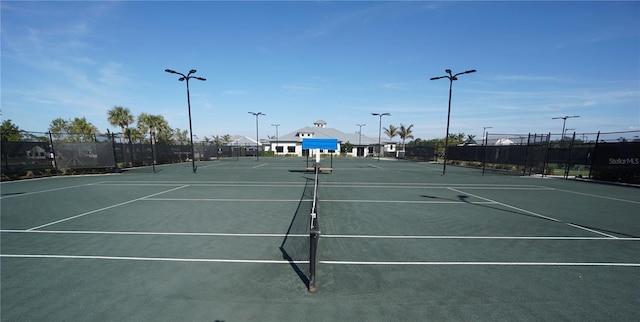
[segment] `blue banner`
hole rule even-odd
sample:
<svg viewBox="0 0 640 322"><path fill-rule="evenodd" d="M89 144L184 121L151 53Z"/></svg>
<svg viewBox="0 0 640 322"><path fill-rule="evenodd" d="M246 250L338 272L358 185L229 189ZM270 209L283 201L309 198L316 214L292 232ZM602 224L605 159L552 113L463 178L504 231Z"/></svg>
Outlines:
<svg viewBox="0 0 640 322"><path fill-rule="evenodd" d="M312 138L303 138L302 145L302 149L315 149L334 150L338 150L338 139Z"/></svg>

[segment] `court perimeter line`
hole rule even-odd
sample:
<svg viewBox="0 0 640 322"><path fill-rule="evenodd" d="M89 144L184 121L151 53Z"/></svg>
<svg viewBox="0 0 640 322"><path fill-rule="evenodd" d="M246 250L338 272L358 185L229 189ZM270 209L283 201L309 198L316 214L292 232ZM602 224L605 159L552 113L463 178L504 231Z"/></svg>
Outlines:
<svg viewBox="0 0 640 322"><path fill-rule="evenodd" d="M342 261L320 260L319 263L323 264L344 265L396 265L409 266L420 265L425 266L430 265L453 266L459 266L463 265L468 266L595 266L618 267L640 267L640 263L624 263L602 262L415 262L409 261L401 262L397 261L391 262L346 261ZM23 255L17 254L0 254L0 257L7 258L27 258L50 259L80 259L103 260L153 261L168 262L229 263L247 263L270 264L290 264L292 261L285 260L233 259L197 258L176 258L154 257L137 257L115 256L70 255L39 255L27 254ZM309 261L294 261L292 262L302 264L309 263Z"/></svg>
<svg viewBox="0 0 640 322"><path fill-rule="evenodd" d="M546 216L530 211L500 202L495 201L491 199L482 197L466 192L452 188L447 188L450 190L465 194L484 200L495 202L495 203L505 207L519 211L541 218L560 223L563 223L569 226L601 235L616 239L614 238L619 238L618 237L608 234L595 230L580 226L575 224L564 222L558 219L551 217Z"/></svg>
<svg viewBox="0 0 640 322"><path fill-rule="evenodd" d="M226 263L252 263L275 264L286 264L295 263L302 264L309 263L309 261L299 261L277 260L264 260L242 259L219 259L197 258L176 258L154 257L138 257L116 256L104 256L82 255L37 255L5 254L0 254L0 257L13 258L33 258L56 259L87 259L110 260L146 261L182 262L203 262Z"/></svg>
<svg viewBox="0 0 640 322"><path fill-rule="evenodd" d="M448 201L444 200L438 201L430 201L418 200L414 201L408 200L378 200L356 199L323 199L322 202L328 202L359 203L393 203L416 204L495 204L495 202L485 201L468 202L458 201ZM314 201L311 199L250 199L226 198L145 198L146 201L195 201L224 202L302 202Z"/></svg>
<svg viewBox="0 0 640 322"><path fill-rule="evenodd" d="M314 201L311 199L302 199L304 200L296 199L249 199L227 198L145 198L144 201L204 201L227 202L309 202Z"/></svg>
<svg viewBox="0 0 640 322"><path fill-rule="evenodd" d="M356 235L334 234L327 234L320 237L322 238L387 239L449 239L454 240L458 239L479 240L551 240L570 240L579 241L583 240L604 241L640 241L639 237L623 237L619 238L576 236L462 236L414 235ZM175 236L198 237L198 236L209 237L278 237L309 237L308 234L263 233L226 233L204 232L155 232L133 231L89 231L67 230L7 230L0 230L0 233L27 233L50 234L85 234L108 235L136 235Z"/></svg>
<svg viewBox="0 0 640 322"><path fill-rule="evenodd" d="M334 261L320 260L319 262L323 264L346 265L401 265L405 266L416 265L432 265L455 266L460 266L464 265L469 266L611 266L634 267L640 267L640 263L629 263L595 262L410 262L412 261L404 262L379 262L357 261Z"/></svg>
<svg viewBox="0 0 640 322"><path fill-rule="evenodd" d="M261 167L268 165L268 163L262 163L264 164L257 165L252 167L253 169Z"/></svg>
<svg viewBox="0 0 640 322"><path fill-rule="evenodd" d="M284 182L259 182L255 183L253 182L249 183L235 182L215 182L217 181L209 182L177 181L159 181L155 182L143 181L119 181L117 182L103 182L99 185L114 186L165 186L188 185L194 187L297 187L304 187L304 183Z"/></svg>
<svg viewBox="0 0 640 322"><path fill-rule="evenodd" d="M27 229L27 231L31 231L59 223L74 219L105 210L113 208L127 204L145 199L151 197L169 192L188 187L188 185L178 187L146 196L138 198L124 202L109 206L87 212L74 216L66 218L52 222L42 225Z"/></svg>
<svg viewBox="0 0 640 322"><path fill-rule="evenodd" d="M216 233L194 232L155 232L133 231L91 231L57 230L0 230L0 233L28 233L51 234L85 234L108 235L137 235L168 236L177 236L196 237L200 236L209 237L214 237L218 236L225 237L275 237L279 238L284 237L304 237L309 238L309 234L297 234L275 233Z"/></svg>

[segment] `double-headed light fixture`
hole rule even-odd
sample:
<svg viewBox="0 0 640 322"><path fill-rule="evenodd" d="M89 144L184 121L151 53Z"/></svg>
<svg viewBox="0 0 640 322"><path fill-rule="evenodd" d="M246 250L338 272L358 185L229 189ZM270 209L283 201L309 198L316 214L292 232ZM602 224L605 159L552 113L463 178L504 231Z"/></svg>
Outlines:
<svg viewBox="0 0 640 322"><path fill-rule="evenodd" d="M256 118L256 153L257 161L259 161L260 148L259 147L258 121L258 117L262 115L267 115L261 112L247 112L250 114L254 115Z"/></svg>
<svg viewBox="0 0 640 322"><path fill-rule="evenodd" d="M551 119L563 119L563 126L561 134L562 136L562 141L564 141L565 133L566 120L569 118L576 118L581 117L578 115L573 115L575 116L570 116L554 117Z"/></svg>
<svg viewBox="0 0 640 322"><path fill-rule="evenodd" d="M165 73L166 72L173 74L177 74L181 76L178 80L181 81L186 81L187 92L188 110L189 123L190 137L192 158L192 165L193 173L195 173L197 169L195 165L195 154L193 138L192 124L190 103L189 84L189 79L193 78L202 81L206 81L206 79L201 77L193 76L191 75L197 72L194 68L190 70L187 75L170 69L165 69Z"/></svg>
<svg viewBox="0 0 640 322"><path fill-rule="evenodd" d="M378 161L380 161L380 154L382 153L381 138L381 120L383 116L389 116L392 114L388 113L371 113L371 115L375 116L379 116L379 131L378 150Z"/></svg>
<svg viewBox="0 0 640 322"><path fill-rule="evenodd" d="M457 76L465 74L473 73L477 71L474 69L454 74L453 75L451 69L446 69L445 71L448 75L430 78L430 80L436 80L446 78L450 80L449 96L448 109L447 121L445 141L444 159L443 168L443 176L446 170L447 157L448 141L449 135L450 115L451 107L452 85L453 81L458 80Z"/></svg>

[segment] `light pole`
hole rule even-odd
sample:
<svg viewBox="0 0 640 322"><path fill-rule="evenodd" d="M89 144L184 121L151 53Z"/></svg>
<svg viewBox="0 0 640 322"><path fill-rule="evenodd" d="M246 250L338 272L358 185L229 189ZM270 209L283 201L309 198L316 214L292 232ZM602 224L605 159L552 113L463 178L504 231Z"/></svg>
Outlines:
<svg viewBox="0 0 640 322"><path fill-rule="evenodd" d="M279 143L278 126L279 128L280 124L271 124L272 127L273 125L276 129L276 150L274 154L275 155L276 155L278 151L277 150Z"/></svg>
<svg viewBox="0 0 640 322"><path fill-rule="evenodd" d="M173 74L177 74L181 76L178 80L181 81L186 81L187 94L188 106L189 126L190 132L191 147L192 157L192 163L193 173L195 173L197 169L195 165L195 154L193 138L192 124L190 104L189 83L189 79L193 78L202 81L206 81L205 78L194 76L190 76L196 72L195 68L190 70L187 75L180 73L170 69L165 69L165 73L166 72Z"/></svg>
<svg viewBox="0 0 640 322"><path fill-rule="evenodd" d="M357 152L361 147L361 131L363 130L361 130L363 126L366 126L366 124L356 124L356 126L359 126L359 139L358 143ZM358 151L357 153L358 155ZM363 154L364 156L364 153Z"/></svg>
<svg viewBox="0 0 640 322"><path fill-rule="evenodd" d="M392 114L388 113L371 113L371 115L375 116L379 116L379 134L378 149L379 147L378 156L378 161L380 161L380 155L382 151L381 140L381 120L383 116L389 116Z"/></svg>
<svg viewBox="0 0 640 322"><path fill-rule="evenodd" d="M247 112L250 114L254 115L256 118L256 153L257 161L259 161L259 143L258 126L258 117L261 115L267 115L261 112L254 113L256 112Z"/></svg>
<svg viewBox="0 0 640 322"><path fill-rule="evenodd" d="M446 69L445 71L448 75L430 78L430 80L436 80L446 78L450 80L449 96L448 109L447 123L445 141L444 159L443 168L443 175L445 174L446 168L447 157L448 141L449 136L450 114L451 106L452 88L452 84L454 80L458 80L457 76L464 74L467 74L476 72L476 69L469 70L452 75L451 69Z"/></svg>
<svg viewBox="0 0 640 322"><path fill-rule="evenodd" d="M483 127L483 137L484 145L486 145L487 141L487 137L485 136L486 130L486 129L490 129L494 127Z"/></svg>
<svg viewBox="0 0 640 322"><path fill-rule="evenodd" d="M551 119L563 119L562 140L563 141L564 141L564 137L565 131L566 120L569 118L577 118L581 116L575 115L573 116L571 116L555 117Z"/></svg>

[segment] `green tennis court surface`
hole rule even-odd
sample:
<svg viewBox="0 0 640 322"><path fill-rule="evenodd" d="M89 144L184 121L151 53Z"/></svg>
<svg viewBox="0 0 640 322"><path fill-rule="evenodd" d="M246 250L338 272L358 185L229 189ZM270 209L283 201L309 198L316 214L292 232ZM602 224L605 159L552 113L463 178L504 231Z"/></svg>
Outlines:
<svg viewBox="0 0 640 322"><path fill-rule="evenodd" d="M304 158L261 158L199 163L197 173L191 173L191 163L134 169L119 174L53 178L1 183L1 320L6 321L364 321L442 321L497 320L634 321L640 314L640 198L639 188L556 179L484 174L477 170L449 166L444 177L441 165L370 159L333 159L333 172L319 174L318 213L321 231L318 248L316 292L309 292L309 217L312 200L313 173L307 172Z"/></svg>

